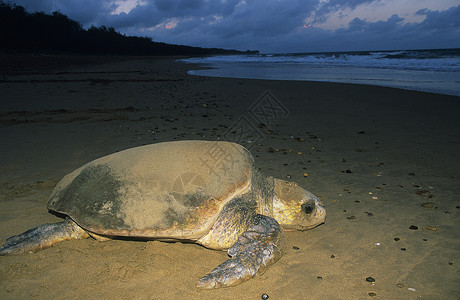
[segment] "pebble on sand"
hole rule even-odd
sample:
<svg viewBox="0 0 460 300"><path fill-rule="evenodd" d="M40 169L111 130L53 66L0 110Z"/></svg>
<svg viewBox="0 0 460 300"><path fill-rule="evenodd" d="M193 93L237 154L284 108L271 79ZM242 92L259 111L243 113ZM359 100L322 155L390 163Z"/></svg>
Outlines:
<svg viewBox="0 0 460 300"><path fill-rule="evenodd" d="M435 204L431 202L424 202L426 203L422 203L421 206L425 208L435 208Z"/></svg>

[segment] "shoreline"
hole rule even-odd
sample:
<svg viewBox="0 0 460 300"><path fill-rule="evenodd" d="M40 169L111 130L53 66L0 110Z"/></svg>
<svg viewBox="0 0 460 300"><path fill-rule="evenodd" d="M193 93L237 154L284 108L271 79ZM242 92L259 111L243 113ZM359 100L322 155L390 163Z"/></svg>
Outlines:
<svg viewBox="0 0 460 300"><path fill-rule="evenodd" d="M190 70L189 74L215 77L278 80L315 81L370 85L396 88L455 96L460 97L459 81L455 75L458 71L458 49L452 49L452 53L441 50L417 50L419 58L415 59L411 50L405 50L396 56L390 55L388 51L371 51L367 54L350 52L330 53L318 53L290 54L270 56L261 55L251 56L234 55L229 57L223 56L214 56L206 58L186 58L183 62L209 67L206 69Z"/></svg>
<svg viewBox="0 0 460 300"><path fill-rule="evenodd" d="M460 263L459 214L460 142L459 97L372 86L321 82L277 81L204 77L185 74L190 65L176 62L174 58L137 59L94 63L50 70L37 69L21 74L2 74L0 85L3 93L0 112L0 167L0 243L10 236L46 222L56 222L60 219L46 211L46 201L55 184L61 177L91 160L120 150L145 144L184 139L234 139L249 148L257 166L267 175L295 181L322 199L328 213L326 223L310 231L286 233L287 249L285 255L262 275L236 287L209 291L198 291L194 285L198 279L227 258L227 254L192 244L113 240L101 243L91 239L63 242L37 253L0 257L0 298L126 298L135 294L139 298L174 298L186 296L195 299L234 299L240 297L259 299L264 292L274 299L290 299L308 297L312 299L358 299L371 297L371 292L384 299L454 299L460 297L456 284L460 279L457 271ZM278 114L259 115L263 104L275 104ZM247 128L246 134L237 135L239 128ZM366 282L367 277L375 278L375 283Z"/></svg>
<svg viewBox="0 0 460 300"><path fill-rule="evenodd" d="M215 76L209 75L188 73L189 75L194 76L198 76L215 78L238 79L256 80L277 81L290 81L295 82L324 83L341 84L361 86L366 86L386 88L401 90L406 91L418 92L443 96L455 97L460 98L460 94L458 95L446 93L437 92L426 90L419 89L398 87L381 85L371 83L365 84L367 83L355 83L335 81L321 80L313 80L291 79L282 79L260 78L239 77L221 76ZM197 68L189 71L194 72L192 71L197 71L209 69L215 69L211 67L203 67L199 69Z"/></svg>

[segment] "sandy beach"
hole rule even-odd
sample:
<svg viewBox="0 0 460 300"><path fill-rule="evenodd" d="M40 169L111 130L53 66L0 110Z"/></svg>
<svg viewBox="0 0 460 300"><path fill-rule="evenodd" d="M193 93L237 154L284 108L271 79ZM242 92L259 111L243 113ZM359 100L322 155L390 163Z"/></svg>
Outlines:
<svg viewBox="0 0 460 300"><path fill-rule="evenodd" d="M63 242L40 252L0 257L0 299L260 299L264 293L275 299L460 299L460 263L460 98L388 88L331 83L213 78L187 75L186 71L194 66L163 58L112 59L69 57L64 59L38 56L23 58L16 56L0 58L0 245L9 237L41 224L62 221L45 209L48 196L61 177L93 159L131 147L167 141L194 139L235 141L247 147L255 158L257 166L267 175L295 181L322 199L327 211L326 223L310 231L286 233L287 249L285 255L262 275L235 287L213 290L197 290L194 283L229 257L223 252L210 250L196 244L114 240L102 243L92 239Z"/></svg>

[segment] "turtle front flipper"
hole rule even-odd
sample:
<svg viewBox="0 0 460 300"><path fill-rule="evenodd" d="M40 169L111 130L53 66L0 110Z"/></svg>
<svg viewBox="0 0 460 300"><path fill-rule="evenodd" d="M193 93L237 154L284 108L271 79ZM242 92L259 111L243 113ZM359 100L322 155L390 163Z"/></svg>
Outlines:
<svg viewBox="0 0 460 300"><path fill-rule="evenodd" d="M239 237L237 242L232 247L228 249L228 253L232 258L226 261L218 266L208 274L199 280L196 286L199 288L208 289L233 286L253 278L257 273L262 274L269 266L277 261L282 256L285 246L284 235L282 229L275 219L262 215L258 214L254 216L254 225L250 227Z"/></svg>
<svg viewBox="0 0 460 300"><path fill-rule="evenodd" d="M0 249L0 255L17 254L31 251L34 252L47 248L63 240L82 239L89 237L86 231L79 227L76 223L69 219L66 219L65 221L57 223L45 224L39 226L31 229L21 234L8 238L5 243Z"/></svg>

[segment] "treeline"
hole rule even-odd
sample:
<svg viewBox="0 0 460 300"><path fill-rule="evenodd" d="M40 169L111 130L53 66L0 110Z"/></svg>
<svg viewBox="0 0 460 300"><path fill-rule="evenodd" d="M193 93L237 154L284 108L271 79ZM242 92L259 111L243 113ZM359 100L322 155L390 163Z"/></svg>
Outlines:
<svg viewBox="0 0 460 300"><path fill-rule="evenodd" d="M154 42L149 38L143 37L124 36L111 27L91 27L85 30L79 22L73 20L58 12L54 12L50 15L42 12L27 13L22 6L4 3L0 0L0 50L8 50L42 52L60 52L90 54L144 55L198 55L221 54L235 54L243 52L233 50L228 50L213 48L202 48ZM245 53L253 53L256 51L248 51Z"/></svg>

